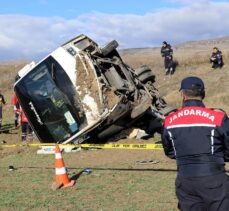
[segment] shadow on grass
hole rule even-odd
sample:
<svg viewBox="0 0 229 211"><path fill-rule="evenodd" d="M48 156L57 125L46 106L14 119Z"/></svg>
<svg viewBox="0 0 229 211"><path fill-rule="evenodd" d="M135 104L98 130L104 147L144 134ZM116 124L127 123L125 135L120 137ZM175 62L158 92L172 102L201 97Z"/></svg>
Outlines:
<svg viewBox="0 0 229 211"><path fill-rule="evenodd" d="M106 171L140 171L145 172L149 171L156 172L177 172L177 169L173 169L159 168L148 168L144 169L140 168L106 168L94 167L96 168L90 167L83 168L81 167L66 167L67 171L71 173L69 170L80 170L80 172L76 174L79 176L83 173L86 168L89 168L93 170ZM22 169L50 169L55 170L55 167L48 167L30 166L19 166L15 168L15 170ZM6 169L9 167L6 167L0 166L0 169ZM227 173L229 173L229 170L224 171Z"/></svg>
<svg viewBox="0 0 229 211"><path fill-rule="evenodd" d="M136 169L132 168L134 169L130 168L131 169L127 168L92 168L93 170L110 171L123 171L138 172L145 172L149 171L150 173L150 171L155 172L175 172L178 170L174 169L161 169L163 168L155 169Z"/></svg>
<svg viewBox="0 0 229 211"><path fill-rule="evenodd" d="M175 172L178 170L174 169L166 169L160 168L156 169L146 168L148 169L134 168L96 168L91 167L89 168L93 170L104 171L128 171L133 172L137 171L142 172L140 171L145 172L149 171L156 172ZM16 167L15 170L24 169L51 169L55 170L55 168L51 167L40 167L30 166L28 167ZM80 172L75 175L72 175L77 179L83 173L84 173L85 168L81 168L75 167L76 168L71 167L66 169L69 170L74 170L76 169L81 170ZM6 168L8 167L0 167L0 169Z"/></svg>
<svg viewBox="0 0 229 211"><path fill-rule="evenodd" d="M76 174L74 173L71 177L70 175L70 180L75 180L75 181L79 179L79 178L82 174L84 171L83 170L78 173Z"/></svg>
<svg viewBox="0 0 229 211"><path fill-rule="evenodd" d="M8 134L15 134L17 133L12 133L12 130L15 129L14 123L6 123L8 124L3 124L1 128L0 129L0 135L1 133Z"/></svg>
<svg viewBox="0 0 229 211"><path fill-rule="evenodd" d="M122 171L139 172L177 172L177 169L169 169L163 168L153 169L149 168L145 169L137 168L96 168L91 167L89 168L93 170L104 171ZM69 170L77 169L81 171L75 175L75 172L70 173L71 175L72 173L71 179L75 179L77 180L84 172L85 168L81 168L77 167L73 168L74 167L69 167L71 168L67 168L68 172L70 171ZM24 169L50 169L55 170L55 168L51 167L39 167L31 166L29 167L16 167L15 170ZM8 167L0 167L0 169L5 169ZM224 171L227 173L229 173L229 170Z"/></svg>

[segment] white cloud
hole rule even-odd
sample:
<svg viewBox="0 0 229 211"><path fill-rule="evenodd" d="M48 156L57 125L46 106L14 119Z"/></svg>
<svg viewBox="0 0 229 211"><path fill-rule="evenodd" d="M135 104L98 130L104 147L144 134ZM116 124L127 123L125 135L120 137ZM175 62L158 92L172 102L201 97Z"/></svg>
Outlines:
<svg viewBox="0 0 229 211"><path fill-rule="evenodd" d="M209 2L209 0L195 0L197 1L193 0L166 0L169 2L174 3L185 4L183 5L188 4L188 5L193 4L191 5L195 4L205 4Z"/></svg>
<svg viewBox="0 0 229 211"><path fill-rule="evenodd" d="M36 58L41 55L44 56L69 39L82 33L87 35L100 44L103 44L113 39L117 40L122 48L133 47L144 47L159 46L163 40L167 40L173 44L191 40L197 40L229 35L229 3L217 3L209 2L205 4L191 4L180 8L172 9L164 9L154 12L150 12L143 15L133 15L129 14L123 15L116 15L93 12L94 13L85 14L70 20L59 17L36 17L16 15L0 15L0 58L4 59L11 58Z"/></svg>
<svg viewBox="0 0 229 211"><path fill-rule="evenodd" d="M0 50L1 48L6 49L12 49L13 45L14 47L15 41L15 40L8 37L3 34L0 34Z"/></svg>

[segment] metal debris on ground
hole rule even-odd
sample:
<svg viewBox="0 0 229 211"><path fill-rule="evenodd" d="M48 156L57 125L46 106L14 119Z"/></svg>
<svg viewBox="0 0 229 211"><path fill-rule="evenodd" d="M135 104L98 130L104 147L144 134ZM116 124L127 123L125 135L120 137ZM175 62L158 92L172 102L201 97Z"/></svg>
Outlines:
<svg viewBox="0 0 229 211"><path fill-rule="evenodd" d="M142 139L146 139L150 137L149 133L148 135L144 130L139 129L136 135L136 138L137 140Z"/></svg>
<svg viewBox="0 0 229 211"><path fill-rule="evenodd" d="M11 164L8 168L8 172L9 170L10 172L16 170L14 166L12 165Z"/></svg>
<svg viewBox="0 0 229 211"><path fill-rule="evenodd" d="M141 165L146 165L157 164L160 162L156 160L155 161L151 160L149 161L136 161L136 164Z"/></svg>
<svg viewBox="0 0 229 211"><path fill-rule="evenodd" d="M39 150L37 150L37 154L55 154L55 146L41 146ZM83 150L81 147L76 148L74 145L72 146L60 146L61 151L63 151L67 153L71 152L75 152Z"/></svg>
<svg viewBox="0 0 229 211"><path fill-rule="evenodd" d="M83 171L83 173L87 175L92 173L92 169L90 168L85 168Z"/></svg>

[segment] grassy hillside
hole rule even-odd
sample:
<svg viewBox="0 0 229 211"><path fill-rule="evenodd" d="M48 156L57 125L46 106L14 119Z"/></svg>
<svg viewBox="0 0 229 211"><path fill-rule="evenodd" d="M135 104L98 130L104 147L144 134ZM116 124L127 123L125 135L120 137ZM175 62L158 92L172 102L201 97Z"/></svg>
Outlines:
<svg viewBox="0 0 229 211"><path fill-rule="evenodd" d="M112 210L121 211L144 210L162 211L177 210L177 201L174 188L174 182L176 175L176 166L175 161L166 158L162 150L153 151L147 150L113 150L108 149L98 150L85 150L73 153L67 153L63 154L66 166L70 175L78 178L75 186L69 189L56 191L51 190L50 183L55 180L54 155L40 155L36 154L36 148L24 147L17 147L8 149L0 147L0 189L5 191L0 191L0 210ZM134 67L138 67L145 64L149 65L156 75L156 84L159 90L169 104L180 106L180 95L179 91L180 81L185 77L193 75L201 77L204 81L206 85L206 105L210 107L220 107L229 113L229 94L227 90L229 86L229 50L221 48L224 54L225 66L219 70L212 70L209 62L209 58L211 54L211 48L215 45L222 43L226 45L227 39L224 40L214 41L189 42L174 47L174 55L179 64L175 73L173 76L164 76L163 60L160 55L160 49L130 49L121 52L125 62ZM14 113L12 103L13 84L16 73L26 62L10 62L8 63L0 63L0 88L5 96L8 103L4 108L4 121L13 120ZM9 144L14 143L20 143L20 134L19 129L13 129L5 133L0 133L0 142L5 141ZM119 143L153 143L158 140L159 136L146 141L140 140L120 140ZM82 173L82 170L88 167L92 168L92 173L88 175ZM139 161L153 161L157 164L149 164L139 165ZM9 172L7 167L12 164L17 170ZM229 169L228 163L225 169Z"/></svg>
<svg viewBox="0 0 229 211"><path fill-rule="evenodd" d="M180 83L182 79L188 76L197 76L203 79L206 85L206 97L205 102L207 106L216 108L220 107L229 113L229 94L227 90L229 86L229 51L226 49L222 49L224 57L224 62L225 64L223 68L215 70L211 68L211 63L210 65L209 60L211 53L211 48L207 51L205 45L197 45L198 49L195 44L192 49L189 45L186 49L186 43L183 47L179 47L174 48L174 58L178 63L178 65L175 74L171 76L165 76L164 73L163 63L163 59L160 55L160 49L139 49L139 53L135 48L134 53L126 51L122 52L123 57L126 63L130 64L134 67L138 67L142 65L146 64L151 67L156 76L156 83L158 88L161 93L165 98L168 104L180 106L180 96L179 89Z"/></svg>
<svg viewBox="0 0 229 211"><path fill-rule="evenodd" d="M12 61L8 62L0 62L0 90L1 92L4 96L7 103L8 104L4 106L4 118L11 119L13 119L13 115L14 115L13 111L12 100L13 90L13 86L17 72L28 62L25 61Z"/></svg>

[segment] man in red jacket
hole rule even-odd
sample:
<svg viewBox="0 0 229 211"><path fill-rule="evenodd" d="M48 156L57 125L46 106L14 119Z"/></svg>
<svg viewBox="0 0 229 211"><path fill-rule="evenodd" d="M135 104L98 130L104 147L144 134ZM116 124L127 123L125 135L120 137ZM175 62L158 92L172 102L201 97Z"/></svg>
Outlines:
<svg viewBox="0 0 229 211"><path fill-rule="evenodd" d="M16 95L14 92L13 99L13 103L15 115L14 124L15 122L15 124L16 129L19 125L19 121L20 111L19 112L20 108L20 106Z"/></svg>
<svg viewBox="0 0 229 211"><path fill-rule="evenodd" d="M32 129L29 124L28 120L21 108L20 107L21 119L21 138L22 142L26 142L27 140L27 136L28 134L28 139L30 142L33 138L33 133Z"/></svg>

